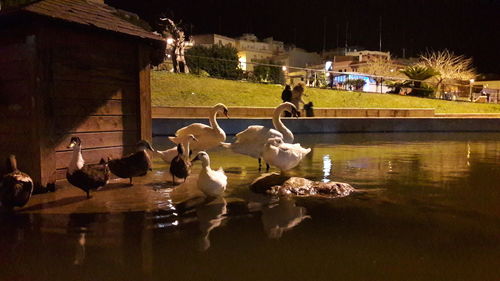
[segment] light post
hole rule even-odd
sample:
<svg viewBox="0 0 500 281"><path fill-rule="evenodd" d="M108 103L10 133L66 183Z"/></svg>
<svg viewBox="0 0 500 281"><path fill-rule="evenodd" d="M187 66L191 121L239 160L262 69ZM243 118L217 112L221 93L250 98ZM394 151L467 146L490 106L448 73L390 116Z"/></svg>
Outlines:
<svg viewBox="0 0 500 281"><path fill-rule="evenodd" d="M288 78L288 73L287 69L288 70L287 66L283 65L281 69L283 73L284 83L287 84Z"/></svg>
<svg viewBox="0 0 500 281"><path fill-rule="evenodd" d="M470 79L469 82L470 82L469 87L469 94L470 100L472 103L473 99L473 96L472 87L475 80L474 79Z"/></svg>

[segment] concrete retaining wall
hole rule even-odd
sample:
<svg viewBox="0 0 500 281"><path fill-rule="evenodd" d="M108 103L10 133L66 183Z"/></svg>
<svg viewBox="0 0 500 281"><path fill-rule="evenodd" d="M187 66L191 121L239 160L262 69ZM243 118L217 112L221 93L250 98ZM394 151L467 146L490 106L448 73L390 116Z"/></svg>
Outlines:
<svg viewBox="0 0 500 281"><path fill-rule="evenodd" d="M409 109L371 108L314 108L315 117L434 117L435 112L434 109ZM170 118L174 117L205 118L209 115L210 109L213 107L153 107L152 112L153 118ZM269 107L229 107L229 115L232 117L271 117L275 108Z"/></svg>
<svg viewBox="0 0 500 281"><path fill-rule="evenodd" d="M308 118L290 119L286 118L282 120L292 132L300 134L315 133L349 133L360 132L364 133L379 132L500 132L500 118ZM153 121L153 135L173 135L177 129L196 122L208 124L207 118L200 119L196 118L155 118ZM228 135L236 134L251 125L262 125L268 127L272 127L272 123L271 119L252 118L238 118L226 119L222 118L217 120L220 125Z"/></svg>

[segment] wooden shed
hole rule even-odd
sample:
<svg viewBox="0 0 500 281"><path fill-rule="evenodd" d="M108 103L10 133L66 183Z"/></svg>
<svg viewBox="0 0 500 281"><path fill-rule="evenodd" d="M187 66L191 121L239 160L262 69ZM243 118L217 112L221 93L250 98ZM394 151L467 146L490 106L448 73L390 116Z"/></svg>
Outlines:
<svg viewBox="0 0 500 281"><path fill-rule="evenodd" d="M164 56L164 42L161 37L149 32L135 15L109 6L96 0L46 0L35 2L16 9L0 12L0 173L5 171L5 158L12 153L17 155L20 169L29 173L38 187L43 187L56 176L58 180L65 177L65 171L72 153L66 148L72 135L82 138L83 154L88 163L94 163L107 156L118 157L133 151L135 143L141 139L151 140L150 65L160 63Z"/></svg>

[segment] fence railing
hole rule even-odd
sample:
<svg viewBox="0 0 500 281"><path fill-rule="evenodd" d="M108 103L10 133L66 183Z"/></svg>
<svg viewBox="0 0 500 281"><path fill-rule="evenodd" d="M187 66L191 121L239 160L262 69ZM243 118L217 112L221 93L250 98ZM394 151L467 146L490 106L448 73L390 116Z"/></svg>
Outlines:
<svg viewBox="0 0 500 281"><path fill-rule="evenodd" d="M186 55L187 63L192 74L224 79L248 81L260 83L289 84L295 84L303 81L308 87L372 93L383 93L405 95L419 96L428 98L471 102L500 103L500 89L486 89L482 86L472 84L468 82L438 82L431 79L423 81L411 79L402 76L382 76L356 72L328 71L322 69L310 67L298 67L254 61L239 61L209 57ZM164 64L155 68L159 70L172 71L172 61L166 60Z"/></svg>

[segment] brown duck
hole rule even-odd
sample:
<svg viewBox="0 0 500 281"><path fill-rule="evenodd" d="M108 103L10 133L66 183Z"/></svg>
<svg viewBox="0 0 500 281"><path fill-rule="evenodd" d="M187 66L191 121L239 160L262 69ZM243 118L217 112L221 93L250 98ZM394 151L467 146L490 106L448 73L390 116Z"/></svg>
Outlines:
<svg viewBox="0 0 500 281"><path fill-rule="evenodd" d="M183 146L180 142L177 146L177 149L178 155L173 158L170 165L170 172L172 175L172 182L175 186L175 177L179 178L183 178L185 182L187 180L186 179L190 173L190 169L191 165L190 161L188 160L188 156L184 155L184 151Z"/></svg>
<svg viewBox="0 0 500 281"><path fill-rule="evenodd" d="M145 149L153 150L150 144L146 140L142 140L137 143L137 151L127 156L120 159L113 159L108 161L109 168L113 174L121 178L130 178L130 183L132 186L132 181L133 177L145 176L147 172L152 170L152 163L149 155Z"/></svg>
<svg viewBox="0 0 500 281"><path fill-rule="evenodd" d="M33 191L34 186L33 182L31 178L28 174L21 172L17 167L17 163L15 155L10 155L7 162L7 166L10 172L2 177L2 181L0 185L0 198L3 208L11 209L15 207L21 207L25 205L29 200Z"/></svg>

